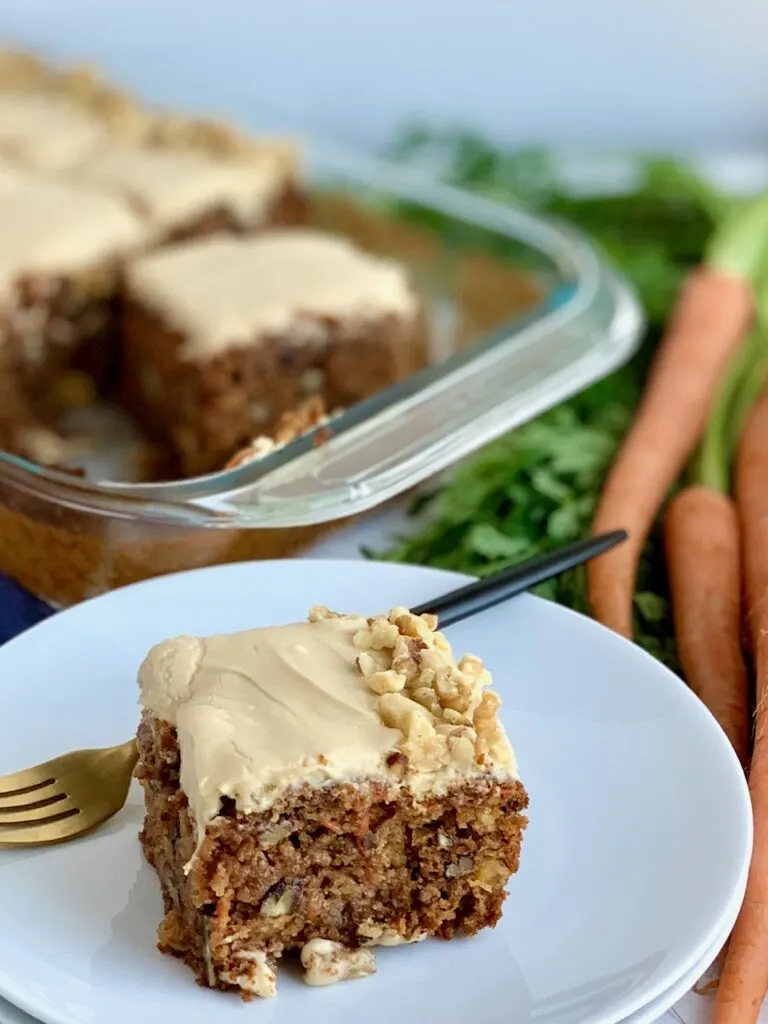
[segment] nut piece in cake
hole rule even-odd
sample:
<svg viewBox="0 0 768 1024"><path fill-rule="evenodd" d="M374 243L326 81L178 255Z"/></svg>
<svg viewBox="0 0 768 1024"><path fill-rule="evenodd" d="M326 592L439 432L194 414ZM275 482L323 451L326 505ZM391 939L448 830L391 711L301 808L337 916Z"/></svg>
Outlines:
<svg viewBox="0 0 768 1024"><path fill-rule="evenodd" d="M427 361L427 337L422 307L402 266L367 254L342 238L310 230L267 231L256 238L218 237L177 246L139 258L128 269L124 327L126 400L149 431L169 440L179 453L183 471L189 475L215 471L252 438L270 431L279 416L317 394L328 408L345 407L413 373Z"/></svg>
<svg viewBox="0 0 768 1024"><path fill-rule="evenodd" d="M87 110L63 97L41 92L3 91L0 106L0 154L28 167L44 171L61 171L72 167L98 148L109 137L102 121Z"/></svg>
<svg viewBox="0 0 768 1024"><path fill-rule="evenodd" d="M276 451L310 431L328 424L332 417L326 414L322 400L316 397L302 404L298 409L284 413L279 419L271 435L259 435L229 459L224 468L231 469L259 459ZM315 436L323 440L326 430Z"/></svg>
<svg viewBox="0 0 768 1024"><path fill-rule="evenodd" d="M5 192L0 191L0 372L5 386L35 403L44 398L76 352L91 350L99 356L116 327L114 309L120 263L125 254L143 244L144 230L139 218L119 198L42 179L32 178L11 184Z"/></svg>
<svg viewBox="0 0 768 1024"><path fill-rule="evenodd" d="M165 904L159 947L186 961L206 987L239 990L243 998L274 993L275 968L283 953L299 951L308 984L321 985L374 973L374 948L474 933L499 921L508 878L517 870L528 800L498 712L499 702L481 660L468 655L457 661L432 616L415 616L403 607L373 618L341 615L316 605L307 622L206 638L182 637L155 646L138 673L143 711L138 739L140 758L137 773L145 792L146 816L141 838L145 855L159 875ZM383 677L398 681L396 689L380 685Z"/></svg>
<svg viewBox="0 0 768 1024"><path fill-rule="evenodd" d="M216 159L204 152L185 148L141 148L113 145L90 156L73 174L81 182L120 193L147 222L154 238L167 240L201 236L216 231L248 232L272 224L293 221L302 208L292 171L281 152L267 149L249 159Z"/></svg>

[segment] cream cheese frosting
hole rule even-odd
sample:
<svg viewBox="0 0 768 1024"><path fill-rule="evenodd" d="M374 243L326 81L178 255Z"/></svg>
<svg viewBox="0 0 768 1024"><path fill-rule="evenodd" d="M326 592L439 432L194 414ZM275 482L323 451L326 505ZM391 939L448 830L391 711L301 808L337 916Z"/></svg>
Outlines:
<svg viewBox="0 0 768 1024"><path fill-rule="evenodd" d="M112 146L99 151L74 172L77 179L89 184L118 191L144 216L159 229L169 229L215 208L224 208L245 226L259 223L285 182L284 161L266 151L263 157L246 160L218 160L190 149L138 148L123 146Z"/></svg>
<svg viewBox="0 0 768 1024"><path fill-rule="evenodd" d="M176 726L181 754L181 782L199 826L217 815L221 796L231 797L246 814L266 809L282 789L300 783L382 773L386 754L395 749L400 734L382 724L374 698L364 686L357 669L353 635L366 623L363 618L304 623L205 638L183 637L155 646L141 667L139 678L142 704L156 716Z"/></svg>
<svg viewBox="0 0 768 1024"><path fill-rule="evenodd" d="M447 687L445 710L439 705L438 691L431 711L419 701L419 680L414 675L408 689L405 675L382 667L397 658L396 648L369 647L399 636L399 626L387 619L335 616L324 609L312 615L313 621L207 637L183 636L157 645L149 652L139 671L140 702L155 718L175 725L180 750L181 786L188 799L200 841L207 825L219 813L221 797L231 797L244 814L266 811L286 790L302 784L321 785L334 780L380 779L405 786L418 797L443 790L459 777L492 772L517 778L514 753L494 712L499 700L486 689L489 678L472 671L465 659L457 665L444 649L440 657L455 667L439 676ZM478 731L460 723L456 706L470 723L474 714ZM461 744L474 737L467 758ZM488 694L496 699L490 721Z"/></svg>
<svg viewBox="0 0 768 1024"><path fill-rule="evenodd" d="M285 229L265 232L255 238L214 237L146 255L133 263L127 276L132 294L152 309L170 326L185 335L182 355L192 358L214 354L223 348L252 342L260 333L285 331L303 317L362 318L388 313L411 315L417 302L403 267L363 252L343 238L308 229Z"/></svg>
<svg viewBox="0 0 768 1024"><path fill-rule="evenodd" d="M4 91L0 105L0 153L38 170L51 171L64 170L79 162L108 138L106 128L100 120L83 108L63 98L40 93Z"/></svg>
<svg viewBox="0 0 768 1024"><path fill-rule="evenodd" d="M144 239L144 229L141 222L125 203L112 196L39 179L30 179L0 194L0 294L6 293L21 274L67 275L80 272L98 264L102 260L138 247Z"/></svg>

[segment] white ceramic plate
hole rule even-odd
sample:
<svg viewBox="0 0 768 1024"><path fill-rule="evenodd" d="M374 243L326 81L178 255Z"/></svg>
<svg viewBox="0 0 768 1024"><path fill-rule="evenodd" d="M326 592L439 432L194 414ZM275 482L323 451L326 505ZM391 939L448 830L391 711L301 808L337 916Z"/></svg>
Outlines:
<svg viewBox="0 0 768 1024"><path fill-rule="evenodd" d="M329 1023L474 1019L479 1024L614 1024L655 1000L707 956L744 885L751 844L751 814L745 781L732 750L707 711L678 680L641 651L580 616L534 598L524 597L451 629L454 645L484 655L505 700L504 714L531 797L531 823L501 926L470 940L381 951L377 976L317 992L284 972L276 999L247 1010L264 1021ZM149 645L169 635L232 630L300 618L311 603L371 612L427 599L463 581L463 577L408 567L358 562L290 561L229 566L169 577L119 591L59 614L0 649L0 774L73 747L120 742L137 724L135 671ZM154 935L161 909L158 887L137 846L141 802L134 792L125 811L97 835L60 848L0 853L0 995L51 1024L122 1024L175 1018L189 1024L243 1020L238 998L198 989L184 966L155 952Z"/></svg>
<svg viewBox="0 0 768 1024"><path fill-rule="evenodd" d="M717 957L730 931L730 925L707 952L704 958L659 997L622 1021L621 1024L653 1024L684 995L689 992ZM0 1024L33 1024L35 1019L5 1000L0 999Z"/></svg>
<svg viewBox="0 0 768 1024"><path fill-rule="evenodd" d="M669 1009L688 993L716 959L729 934L736 915L734 911L733 918L707 952L701 961L658 997L642 1008L623 1020L620 1024L654 1024ZM0 999L0 1024L32 1024L36 1019L5 1000Z"/></svg>
<svg viewBox="0 0 768 1024"><path fill-rule="evenodd" d="M653 1024L693 989L714 963L724 946L735 923L743 898L744 890L742 887L733 903L731 913L727 916L718 937L698 963L683 975L659 996L623 1020L620 1024ZM0 1024L25 1024L24 1020L19 1021L11 1020L6 1021L0 1011Z"/></svg>

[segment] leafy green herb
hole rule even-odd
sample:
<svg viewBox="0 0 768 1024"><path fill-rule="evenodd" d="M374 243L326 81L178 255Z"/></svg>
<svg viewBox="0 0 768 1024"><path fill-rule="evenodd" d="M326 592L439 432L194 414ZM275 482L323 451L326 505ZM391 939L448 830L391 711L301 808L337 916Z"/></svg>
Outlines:
<svg viewBox="0 0 768 1024"><path fill-rule="evenodd" d="M604 197L574 195L560 185L553 162L543 151L503 152L468 133L436 134L413 128L395 146L396 155L413 160L438 161L448 181L495 198L524 204L535 211L566 218L587 233L637 287L649 317L649 331L643 350L629 365L558 407L494 443L454 471L433 494L421 496L413 512L418 529L382 557L483 575L586 534L605 474L639 399L648 362L685 272L699 261L716 219L727 209L728 200L712 189L689 168L667 160L645 160L640 166L639 181L632 192ZM664 563L657 534L649 542L642 560L635 603L636 637L650 653L676 666ZM580 611L587 611L583 571L577 570L540 586L538 593ZM423 221L417 208L402 207L401 214ZM428 226L450 232L450 224L439 224L432 215Z"/></svg>

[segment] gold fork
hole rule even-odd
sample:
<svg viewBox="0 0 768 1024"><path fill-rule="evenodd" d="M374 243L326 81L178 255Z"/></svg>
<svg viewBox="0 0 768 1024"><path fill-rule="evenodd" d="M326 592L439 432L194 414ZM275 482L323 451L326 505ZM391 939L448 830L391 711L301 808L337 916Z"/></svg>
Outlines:
<svg viewBox="0 0 768 1024"><path fill-rule="evenodd" d="M67 841L92 830L117 813L125 803L138 754L135 739L119 746L70 752L39 765L0 778L0 847L15 846L50 845Z"/></svg>

